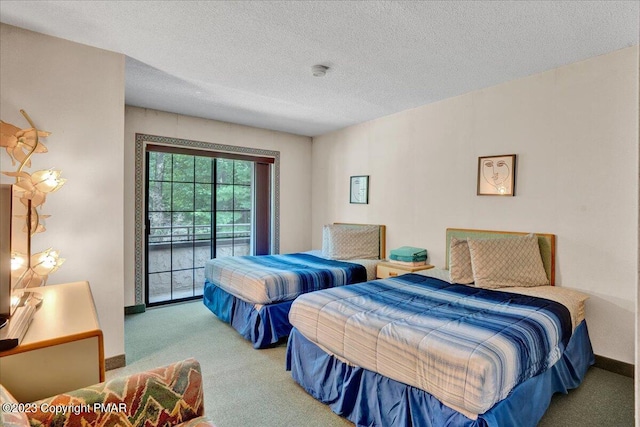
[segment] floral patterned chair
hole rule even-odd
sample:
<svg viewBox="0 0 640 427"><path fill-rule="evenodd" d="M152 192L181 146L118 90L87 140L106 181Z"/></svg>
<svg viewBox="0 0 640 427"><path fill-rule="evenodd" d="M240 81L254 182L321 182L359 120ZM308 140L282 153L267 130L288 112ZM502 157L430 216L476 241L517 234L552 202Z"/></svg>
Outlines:
<svg viewBox="0 0 640 427"><path fill-rule="evenodd" d="M147 427L156 426L209 427L213 426L204 416L202 381L200 365L195 359L188 359L167 366L128 376L114 379L95 385L30 403L18 403L0 384L0 425L8 427L35 427L48 426L71 427L134 426Z"/></svg>

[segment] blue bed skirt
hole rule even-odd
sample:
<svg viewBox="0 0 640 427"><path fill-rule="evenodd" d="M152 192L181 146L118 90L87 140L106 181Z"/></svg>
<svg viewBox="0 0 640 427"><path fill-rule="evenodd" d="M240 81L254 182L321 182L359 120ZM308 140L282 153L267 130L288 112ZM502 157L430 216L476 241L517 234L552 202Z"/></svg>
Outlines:
<svg viewBox="0 0 640 427"><path fill-rule="evenodd" d="M209 281L206 281L203 293L203 303L221 320L228 323L246 339L252 342L254 348L265 348L275 345L280 339L288 336L292 327L287 318L293 301L288 301L266 305L262 305L258 308L254 305L236 297L228 293Z"/></svg>
<svg viewBox="0 0 640 427"><path fill-rule="evenodd" d="M575 330L562 357L551 369L518 385L509 395L476 420L472 420L445 405L425 391L406 385L365 369L348 365L329 355L293 328L289 337L286 358L286 369L290 371L294 380L315 398L328 405L333 411L360 426L419 426L424 427L461 426L483 427L488 426L536 426L549 406L553 394L557 392L567 393L569 389L576 388L582 381L588 369L595 362L585 320Z"/></svg>

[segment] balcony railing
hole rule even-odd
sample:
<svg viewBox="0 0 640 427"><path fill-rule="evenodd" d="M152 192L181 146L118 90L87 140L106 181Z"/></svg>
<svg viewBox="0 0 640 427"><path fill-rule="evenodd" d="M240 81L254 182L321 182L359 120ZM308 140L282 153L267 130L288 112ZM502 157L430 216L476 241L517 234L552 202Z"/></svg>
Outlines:
<svg viewBox="0 0 640 427"><path fill-rule="evenodd" d="M153 304L170 300L201 295L204 284L204 263L211 258L211 242L212 238L210 226L176 226L152 227L149 238L148 267L149 279L149 302ZM216 241L216 253L218 257L237 255L250 255L250 224L230 224L217 226Z"/></svg>
<svg viewBox="0 0 640 427"><path fill-rule="evenodd" d="M212 239L211 226L207 225L197 225L193 226L163 226L150 228L149 244L154 245L181 242L208 241ZM216 226L216 240L221 243L235 239L249 239L251 235L251 223L241 223L239 224L228 224Z"/></svg>

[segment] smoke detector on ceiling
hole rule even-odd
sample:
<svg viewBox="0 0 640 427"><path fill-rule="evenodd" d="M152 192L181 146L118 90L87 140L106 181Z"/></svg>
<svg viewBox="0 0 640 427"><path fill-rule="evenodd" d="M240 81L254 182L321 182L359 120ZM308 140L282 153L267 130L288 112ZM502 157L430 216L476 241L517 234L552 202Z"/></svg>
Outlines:
<svg viewBox="0 0 640 427"><path fill-rule="evenodd" d="M318 77L326 76L325 75L326 73L329 68L329 67L322 65L318 64L311 67L313 76Z"/></svg>

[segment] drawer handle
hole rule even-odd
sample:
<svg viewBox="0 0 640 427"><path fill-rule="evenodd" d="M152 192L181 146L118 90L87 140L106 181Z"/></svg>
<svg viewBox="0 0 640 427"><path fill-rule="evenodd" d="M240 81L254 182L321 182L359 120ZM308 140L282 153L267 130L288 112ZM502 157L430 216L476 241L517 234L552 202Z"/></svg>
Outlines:
<svg viewBox="0 0 640 427"><path fill-rule="evenodd" d="M396 276L399 274L395 272L389 272L389 276L392 277Z"/></svg>

